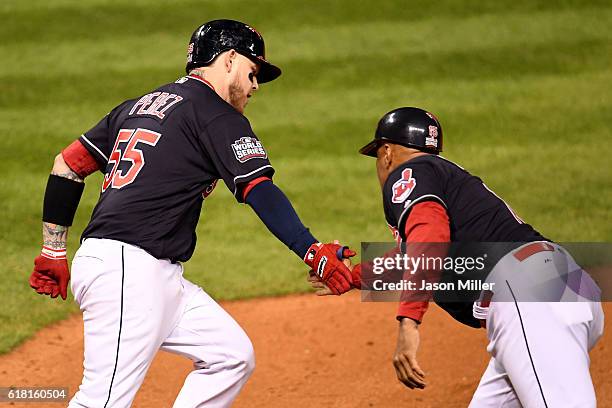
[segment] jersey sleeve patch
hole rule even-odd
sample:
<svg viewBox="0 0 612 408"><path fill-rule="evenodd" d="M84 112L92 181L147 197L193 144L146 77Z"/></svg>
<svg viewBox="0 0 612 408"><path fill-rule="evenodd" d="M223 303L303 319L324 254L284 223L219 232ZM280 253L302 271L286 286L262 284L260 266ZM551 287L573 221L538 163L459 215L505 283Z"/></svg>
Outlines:
<svg viewBox="0 0 612 408"><path fill-rule="evenodd" d="M199 138L207 155L206 159L210 161L218 174L218 178L222 178L230 191L232 191L237 200L241 203L243 198L241 193L245 183L262 176L272 177L274 171L268 159L268 155L261 142L254 133L245 117L237 113L224 113L209 122L204 131L200 134Z"/></svg>
<svg viewBox="0 0 612 408"><path fill-rule="evenodd" d="M444 176L436 171L429 157L428 156L418 157L401 165L390 174L383 189L383 202L387 223L401 232L412 207L419 202L428 201L437 201L445 207Z"/></svg>
<svg viewBox="0 0 612 408"><path fill-rule="evenodd" d="M259 140L258 139L247 136L238 139L234 141L231 145L235 158L241 163L245 162L252 159L267 159L267 153Z"/></svg>
<svg viewBox="0 0 612 408"><path fill-rule="evenodd" d="M392 197L391 199L393 203L398 204L404 203L408 198L416 186L416 179L412 177L412 168L407 168L402 171L400 179L395 182L392 187Z"/></svg>

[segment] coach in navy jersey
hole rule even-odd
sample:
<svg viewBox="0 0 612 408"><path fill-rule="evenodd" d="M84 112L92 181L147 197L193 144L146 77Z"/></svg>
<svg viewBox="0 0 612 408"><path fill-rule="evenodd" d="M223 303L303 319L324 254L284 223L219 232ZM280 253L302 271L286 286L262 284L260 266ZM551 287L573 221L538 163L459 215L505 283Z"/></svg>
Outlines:
<svg viewBox="0 0 612 408"><path fill-rule="evenodd" d="M202 25L193 33L188 48L186 76L121 104L57 156L46 189L43 210L43 247L30 278L30 284L38 293L66 299L70 275L66 258L66 238L82 193L85 177L99 169L104 175L100 197L82 237L82 244L73 260L71 288L84 316L85 344L84 376L79 390L70 403L70 407L126 407L130 405L156 353L160 348L193 359L194 366L176 400L175 407L229 406L254 368L253 350L249 339L237 323L200 288L183 278L181 262L191 259L196 243L196 228L203 202L221 178L239 202L247 202L274 235L301 258L338 294L349 289L351 284L350 270L340 260L355 253L339 244L320 244L301 222L288 199L272 181L274 171L266 151L243 113L249 99L261 84L276 79L282 71L266 60L263 37L249 25L231 20L215 20ZM245 270L245 280L255 270Z"/></svg>
<svg viewBox="0 0 612 408"><path fill-rule="evenodd" d="M588 351L603 333L603 318L599 288L563 248L547 239L519 218L505 202L491 191L481 180L457 165L439 156L443 141L442 127L434 115L422 109L407 107L390 111L379 121L374 139L360 150L362 154L376 158L376 169L382 192L385 218L399 244L411 255L412 248L428 248L436 257L449 241L465 247L473 246L492 249L494 254L487 282L495 283L494 290L478 292L472 302L462 301L469 293L459 293L460 298L449 301L438 291L429 291L429 295L456 320L472 327L486 327L489 344L487 349L492 357L469 407L595 407L595 395L590 377ZM400 323L394 366L399 380L411 389L426 387L425 376L416 359L419 342L418 329L429 303L425 292L405 290L396 315ZM371 264L360 264L353 268L354 286L367 288L371 278ZM543 297L533 297L533 282L543 277L545 302L520 302L527 297L540 301ZM330 293L316 277L310 280L321 296ZM429 281L430 277L422 273L416 275ZM460 276L451 271L448 275Z"/></svg>

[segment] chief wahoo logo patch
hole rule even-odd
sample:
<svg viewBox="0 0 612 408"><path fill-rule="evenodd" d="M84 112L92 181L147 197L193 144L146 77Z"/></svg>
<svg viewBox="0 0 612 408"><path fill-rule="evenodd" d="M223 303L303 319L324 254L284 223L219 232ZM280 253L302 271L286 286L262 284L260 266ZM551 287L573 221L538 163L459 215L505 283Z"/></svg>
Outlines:
<svg viewBox="0 0 612 408"><path fill-rule="evenodd" d="M412 168L405 168L401 174L401 178L394 183L392 187L392 202L398 204L405 202L409 196L416 186L416 179L412 177Z"/></svg>

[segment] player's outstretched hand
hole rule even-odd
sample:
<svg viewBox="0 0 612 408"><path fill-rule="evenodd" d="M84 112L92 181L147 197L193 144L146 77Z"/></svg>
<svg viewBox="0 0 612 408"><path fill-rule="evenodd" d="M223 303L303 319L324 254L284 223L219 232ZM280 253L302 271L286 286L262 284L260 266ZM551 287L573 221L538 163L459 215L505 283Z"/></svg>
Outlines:
<svg viewBox="0 0 612 408"><path fill-rule="evenodd" d="M412 389L416 388L421 389L425 388L426 384L425 379L425 374L420 368L416 358L416 354L419 346L419 337L418 326L416 322L405 317L400 323L397 346L393 360L393 364L399 381L408 387Z"/></svg>
<svg viewBox="0 0 612 408"><path fill-rule="evenodd" d="M67 287L70 279L70 275L66 257L51 257L43 253L34 259L34 269L30 276L29 283L32 288L39 294L48 295L55 299L59 295L65 301L67 297Z"/></svg>
<svg viewBox="0 0 612 408"><path fill-rule="evenodd" d="M305 263L310 267L314 273L314 277L318 277L320 281L331 292L330 294L339 295L352 289L352 278L351 269L342 261L356 255L355 252L346 247L335 242L326 244L318 243L313 244L308 250L304 259ZM319 287L322 296L329 293L323 287Z"/></svg>
<svg viewBox="0 0 612 408"><path fill-rule="evenodd" d="M307 280L311 285L312 288L316 289L315 294L318 296L323 296L334 295L333 291L328 287L325 284L313 270L310 270ZM352 287L356 288L360 288L359 282L359 278L356 278L355 273L358 269L360 271L360 265L352 265L350 259L343 259L343 263L348 267L353 277Z"/></svg>

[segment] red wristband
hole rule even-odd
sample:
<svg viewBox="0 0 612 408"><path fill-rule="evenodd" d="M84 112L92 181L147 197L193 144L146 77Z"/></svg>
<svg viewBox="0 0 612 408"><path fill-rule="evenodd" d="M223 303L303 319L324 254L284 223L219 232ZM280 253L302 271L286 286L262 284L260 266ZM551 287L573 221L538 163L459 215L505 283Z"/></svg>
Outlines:
<svg viewBox="0 0 612 408"><path fill-rule="evenodd" d="M41 251L41 256L42 256L49 259L57 260L62 259L66 259L66 248L60 249L55 249L45 246L44 245Z"/></svg>

